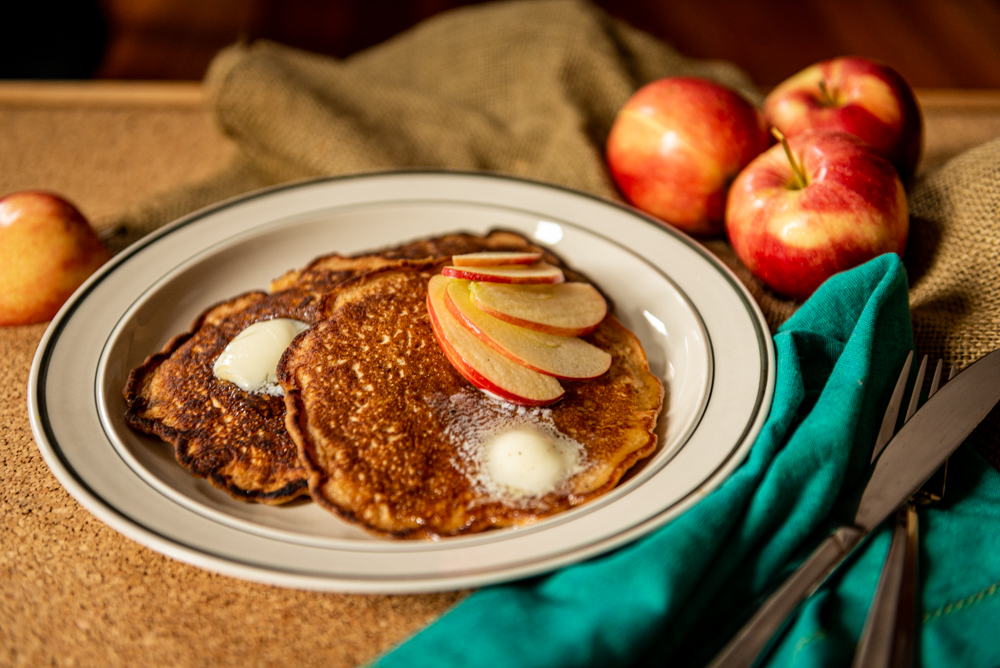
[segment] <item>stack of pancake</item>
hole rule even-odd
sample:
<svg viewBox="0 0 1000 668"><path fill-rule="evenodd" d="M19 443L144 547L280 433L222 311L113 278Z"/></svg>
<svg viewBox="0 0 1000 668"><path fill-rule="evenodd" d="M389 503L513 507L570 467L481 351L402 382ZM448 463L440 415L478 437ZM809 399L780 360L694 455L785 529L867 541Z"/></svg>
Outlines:
<svg viewBox="0 0 1000 668"><path fill-rule="evenodd" d="M271 282L270 292L250 291L207 309L190 327L130 373L124 392L129 426L172 443L179 464L237 499L277 505L308 494L323 507L379 536L436 538L528 523L584 502L611 489L631 466L656 449L655 427L663 396L662 384L651 374L639 341L610 314L586 340L612 354L612 368L598 379L565 383L566 393L560 401L543 409L518 407L474 389L449 363L434 338L426 308L427 283L454 255L482 251L542 250L547 261L563 268L568 280L586 280L554 255L513 232L495 231L484 236L454 234L354 256L326 255ZM530 497L510 495L488 481L481 451L488 440L512 428L528 428L577 445L580 455L572 474L553 491ZM284 396L248 392L213 375L213 364L231 340L251 324L274 318L292 318L312 325L287 348L277 369Z"/></svg>

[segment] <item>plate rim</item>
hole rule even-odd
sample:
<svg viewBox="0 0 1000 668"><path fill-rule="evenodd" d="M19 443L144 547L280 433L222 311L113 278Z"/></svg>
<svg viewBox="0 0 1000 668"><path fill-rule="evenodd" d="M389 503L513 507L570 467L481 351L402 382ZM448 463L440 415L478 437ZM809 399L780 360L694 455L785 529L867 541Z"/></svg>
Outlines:
<svg viewBox="0 0 1000 668"><path fill-rule="evenodd" d="M542 573L609 551L655 529L676 518L727 477L744 460L766 418L773 396L775 373L773 341L759 306L733 272L704 246L680 231L667 227L632 206L560 185L513 176L483 172L433 169L406 169L322 177L280 184L238 195L191 212L151 232L122 251L84 283L59 311L43 335L31 365L27 396L32 431L41 453L61 484L92 514L128 538L185 563L253 581L305 589L353 592L405 593L448 590L512 580ZM284 191L351 180L402 176L463 177L517 183L557 191L619 209L687 246L716 270L734 290L750 317L762 363L753 410L740 435L722 461L691 492L647 520L582 548L574 548L532 563L508 565L496 571L461 575L407 576L400 580L355 578L343 579L320 575L321 583L315 582L316 576L235 561L177 541L145 526L91 488L66 458L51 426L44 397L52 351L71 318L95 287L135 254L184 227L233 206L243 204ZM685 436L688 440L698 429L713 388L709 385L709 395L694 428ZM669 277L670 273L639 252L640 256ZM706 329L710 349L712 333ZM99 411L95 387L95 410ZM686 291L675 285L687 299Z"/></svg>

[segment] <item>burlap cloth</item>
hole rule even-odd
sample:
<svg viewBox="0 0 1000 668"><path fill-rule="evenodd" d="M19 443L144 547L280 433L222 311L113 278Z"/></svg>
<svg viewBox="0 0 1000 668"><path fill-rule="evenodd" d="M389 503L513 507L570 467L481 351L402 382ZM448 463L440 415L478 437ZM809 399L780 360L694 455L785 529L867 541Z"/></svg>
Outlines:
<svg viewBox="0 0 1000 668"><path fill-rule="evenodd" d="M655 78L683 73L716 78L759 102L762 97L745 75L729 64L687 60L667 46L608 17L591 5L567 0L489 4L449 12L368 51L337 61L266 43L228 48L214 61L206 80L218 126L239 145L239 156L221 173L136 206L118 218L122 231L110 244L117 250L179 215L249 190L295 179L403 168L440 168L497 172L558 184L618 200L602 158L604 142L617 110L637 87ZM37 509L32 500L43 490L23 489L19 498L3 495L4 537L50 532L45 555L30 556L11 544L0 546L0 569L20 583L0 606L0 665L28 664L44 656L71 665L171 664L178 665L268 665L289 662L344 666L369 659L453 603L457 594L416 597L339 597L287 591L235 581L172 562L122 539L78 507ZM965 365L1000 344L1000 140L967 152L919 180L911 192L913 226L906 258L918 351ZM31 605L23 579L47 582L38 591L57 591L65 599L45 603L66 615L63 638L41 637L14 625L18 611ZM705 242L748 286L774 329L797 308L764 290L735 259L723 239ZM971 438L979 451L1000 468L996 412ZM30 434L19 433L10 450L0 453L5 470L29 466ZM46 566L64 555L76 560L77 578L71 583L58 568ZM0 375L9 387L23 388L22 370L6 369ZM93 548L118 550L114 556L86 552ZM149 594L162 611L142 607ZM38 485L58 486L50 476ZM52 647L74 648L68 654Z"/></svg>

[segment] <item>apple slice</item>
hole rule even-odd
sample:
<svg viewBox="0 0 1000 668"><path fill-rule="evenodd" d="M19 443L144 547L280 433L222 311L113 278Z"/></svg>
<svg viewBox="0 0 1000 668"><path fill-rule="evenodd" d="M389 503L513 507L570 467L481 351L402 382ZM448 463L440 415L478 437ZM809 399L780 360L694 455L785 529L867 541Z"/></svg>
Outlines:
<svg viewBox="0 0 1000 668"><path fill-rule="evenodd" d="M474 267L448 266L443 269L442 274L446 277L487 282L517 284L543 284L562 283L564 279L563 272L557 267L544 262L538 262L532 265L520 266Z"/></svg>
<svg viewBox="0 0 1000 668"><path fill-rule="evenodd" d="M452 261L455 266L466 267L486 267L528 265L538 262L542 256L541 252L522 251L509 251L505 252L487 251L457 255L453 256Z"/></svg>
<svg viewBox="0 0 1000 668"><path fill-rule="evenodd" d="M500 320L478 309L473 303L469 295L469 281L453 280L446 287L446 308L467 329L486 344L518 363L534 371L555 377L578 380L595 378L606 372L612 362L610 354L578 338L557 336L520 327Z"/></svg>
<svg viewBox="0 0 1000 668"><path fill-rule="evenodd" d="M607 313L607 304L599 291L590 284L582 283L566 283L550 285L524 285L516 286L476 281L470 284L470 296L474 305L483 311L503 321L537 331L560 336L580 336L595 330Z"/></svg>
<svg viewBox="0 0 1000 668"><path fill-rule="evenodd" d="M433 331L438 342L449 361L463 377L478 388L496 395L512 403L529 406L538 406L550 404L562 397L564 390L554 377L538 373L516 363L492 349L459 323L446 307L446 288L449 281L445 276L433 276L428 285L427 307Z"/></svg>

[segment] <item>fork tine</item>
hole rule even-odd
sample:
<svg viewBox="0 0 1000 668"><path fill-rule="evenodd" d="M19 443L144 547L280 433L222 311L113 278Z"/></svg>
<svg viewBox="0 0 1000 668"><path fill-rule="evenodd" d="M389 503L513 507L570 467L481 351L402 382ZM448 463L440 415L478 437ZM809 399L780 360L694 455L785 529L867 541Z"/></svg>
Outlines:
<svg viewBox="0 0 1000 668"><path fill-rule="evenodd" d="M908 355L893 392L879 431L872 453L871 462L875 461L894 434L897 420L914 353L912 349Z"/></svg>
<svg viewBox="0 0 1000 668"><path fill-rule="evenodd" d="M939 388L943 366L943 359L938 359L928 396L929 399L931 397L936 393ZM949 377L949 381L953 377L954 373L954 369Z"/></svg>
<svg viewBox="0 0 1000 668"><path fill-rule="evenodd" d="M904 422L908 421L916 411L919 401L921 391L926 373L928 360L928 356L924 355L921 362L913 387L907 411L905 415Z"/></svg>
<svg viewBox="0 0 1000 668"><path fill-rule="evenodd" d="M939 501L943 496L945 492L948 470L948 458L934 475L931 484L928 489L933 490L931 493L931 499L935 498ZM952 380L957 373L958 369L957 363L953 363L950 368L948 381Z"/></svg>
<svg viewBox="0 0 1000 668"><path fill-rule="evenodd" d="M914 495L913 499L917 503L924 505L940 501L945 492L948 468L948 459L941 466L924 484ZM929 393L929 398L937 391L943 366L943 361L939 359ZM952 365L948 377L949 382L957 373L957 365Z"/></svg>
<svg viewBox="0 0 1000 668"><path fill-rule="evenodd" d="M946 487L948 468L948 459L941 466L928 480L914 496L914 501L922 505L926 505L940 501L944 495Z"/></svg>

